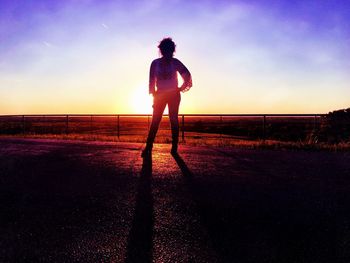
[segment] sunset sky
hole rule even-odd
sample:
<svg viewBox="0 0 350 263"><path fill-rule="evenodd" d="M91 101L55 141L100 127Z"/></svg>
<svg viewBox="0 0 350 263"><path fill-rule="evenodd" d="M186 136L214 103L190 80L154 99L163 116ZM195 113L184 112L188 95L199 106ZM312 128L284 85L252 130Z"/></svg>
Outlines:
<svg viewBox="0 0 350 263"><path fill-rule="evenodd" d="M281 0L231 1L209 0L203 1L173 0L114 1L94 0L63 0L59 1L23 0L0 0L0 114L67 113L151 113L151 98L148 94L148 75L151 61L159 56L157 44L164 37L171 36L177 44L176 56L188 67L193 77L193 88L183 95L180 113L326 113L333 110L350 107L350 1L303 0L297 1Z"/></svg>

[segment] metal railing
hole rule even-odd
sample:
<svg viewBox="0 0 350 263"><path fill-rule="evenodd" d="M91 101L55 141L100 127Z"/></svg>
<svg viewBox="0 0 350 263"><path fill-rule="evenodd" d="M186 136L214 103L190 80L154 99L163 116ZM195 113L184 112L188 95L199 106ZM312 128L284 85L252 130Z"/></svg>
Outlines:
<svg viewBox="0 0 350 263"><path fill-rule="evenodd" d="M31 118L42 118L44 121L56 117L62 119L59 121L64 122L65 129L65 133L68 134L70 133L70 120L77 117L82 117L89 118L90 126L90 130L93 131L93 118L98 117L110 117L115 118L116 132L116 136L119 138L121 135L121 118L130 117L147 117L148 129L150 125L151 114L29 114L27 115L0 115L0 123L7 119L14 118L20 119L22 129L21 133L26 135L26 121ZM313 124L315 130L317 123L317 119L326 116L326 114L179 114L180 122L180 129L182 141L185 141L185 130L186 118L201 117L205 117L218 118L220 124L222 124L224 118L232 118L236 117L243 118L249 118L253 117L257 118L261 118L262 122L262 138L265 139L267 135L266 133L266 129L268 122L268 118L274 118L278 117L289 118L313 118ZM166 113L162 116L168 116ZM1 126L0 131L1 133Z"/></svg>

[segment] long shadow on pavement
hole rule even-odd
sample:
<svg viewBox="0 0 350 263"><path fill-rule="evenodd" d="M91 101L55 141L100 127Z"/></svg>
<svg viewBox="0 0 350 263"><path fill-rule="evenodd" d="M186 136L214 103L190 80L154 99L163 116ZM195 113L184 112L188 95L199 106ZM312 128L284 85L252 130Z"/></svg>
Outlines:
<svg viewBox="0 0 350 263"><path fill-rule="evenodd" d="M199 185L196 184L192 171L190 170L185 162L180 155L176 153L172 155L180 169L185 179L187 185L192 195L198 210L201 221L202 224L206 227L213 242L214 247L217 252L219 252L219 262L226 262L225 257L221 256L220 249L216 246L217 242L215 238L216 235L213 236L214 232L218 231L220 226L219 222L214 219L212 214L210 217L210 212L200 199L200 192ZM216 225L216 230L215 228Z"/></svg>
<svg viewBox="0 0 350 263"><path fill-rule="evenodd" d="M143 162L138 186L134 216L130 232L127 250L127 254L125 262L129 263L134 262L152 262L153 254L153 238L154 216L153 199L151 189L152 167L152 157L150 156L143 159Z"/></svg>

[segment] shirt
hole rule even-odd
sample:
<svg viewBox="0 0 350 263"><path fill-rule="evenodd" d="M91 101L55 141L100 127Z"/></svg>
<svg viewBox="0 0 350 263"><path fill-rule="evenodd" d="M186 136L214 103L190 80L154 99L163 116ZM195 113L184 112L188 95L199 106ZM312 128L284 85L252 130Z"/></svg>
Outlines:
<svg viewBox="0 0 350 263"><path fill-rule="evenodd" d="M192 80L191 75L189 71L183 64L179 59L173 58L169 61L160 58L154 60L151 64L150 70L149 89L150 94L155 92L155 87L157 87L157 92L161 92L174 91L178 89L178 83L177 72L179 72L184 81L185 87L192 87Z"/></svg>

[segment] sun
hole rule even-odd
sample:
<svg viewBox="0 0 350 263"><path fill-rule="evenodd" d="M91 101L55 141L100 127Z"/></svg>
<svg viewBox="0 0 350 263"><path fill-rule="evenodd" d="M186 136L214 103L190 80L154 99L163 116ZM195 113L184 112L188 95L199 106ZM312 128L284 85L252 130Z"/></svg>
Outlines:
<svg viewBox="0 0 350 263"><path fill-rule="evenodd" d="M153 100L152 96L148 94L148 87L141 86L136 88L132 94L131 98L131 102L133 110L136 114L148 114L152 113L152 108Z"/></svg>

